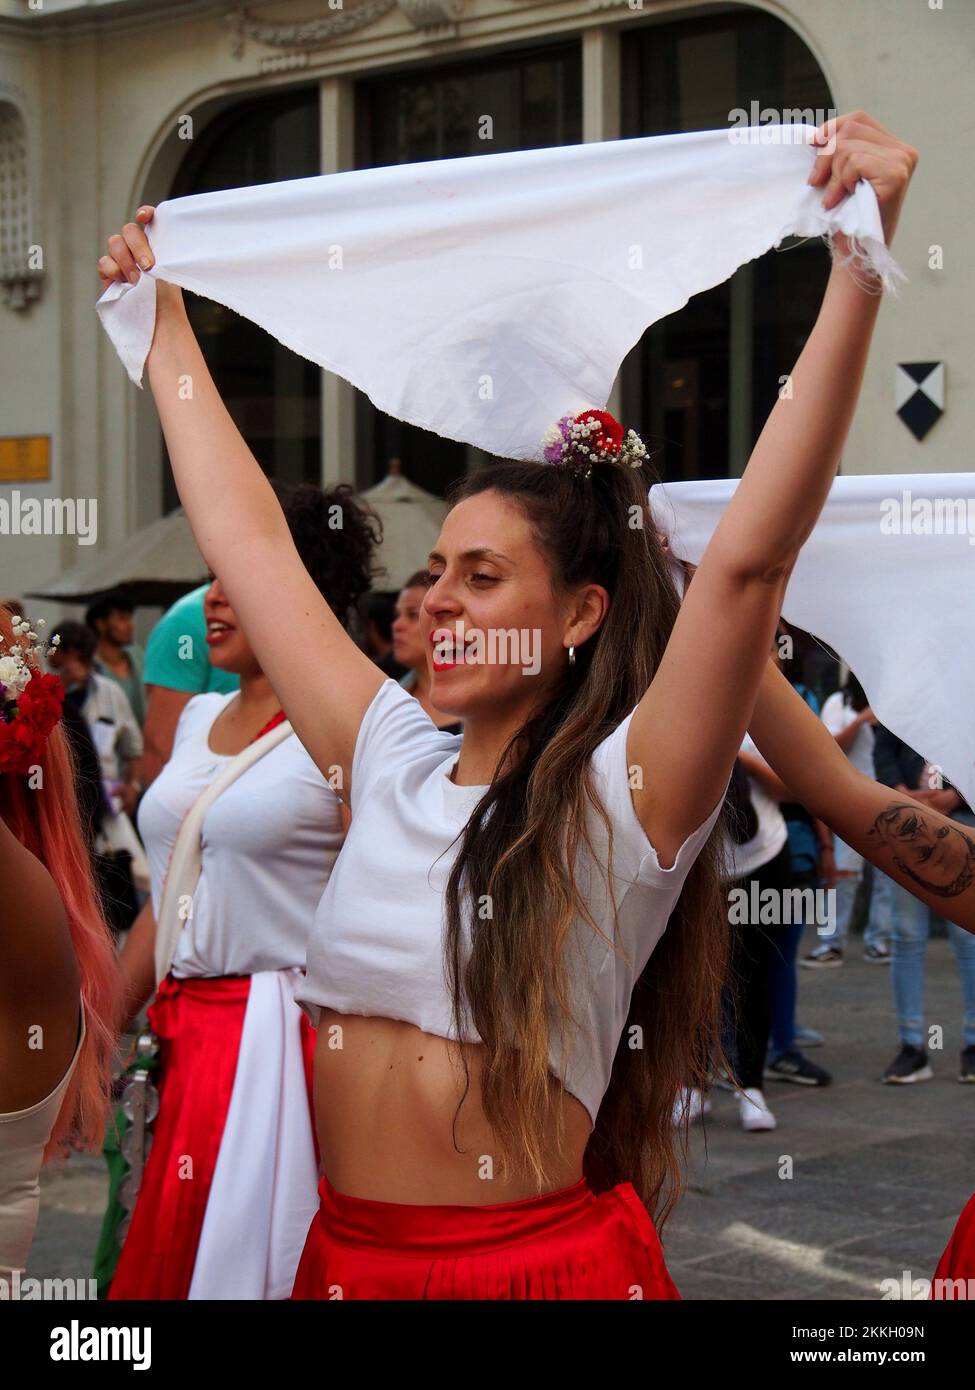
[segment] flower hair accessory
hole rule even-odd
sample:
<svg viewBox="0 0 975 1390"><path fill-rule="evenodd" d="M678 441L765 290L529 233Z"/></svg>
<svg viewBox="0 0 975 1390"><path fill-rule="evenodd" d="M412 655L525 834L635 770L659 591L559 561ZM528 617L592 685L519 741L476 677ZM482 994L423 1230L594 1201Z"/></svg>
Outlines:
<svg viewBox="0 0 975 1390"><path fill-rule="evenodd" d="M61 716L65 689L58 677L39 671L38 660L45 643L26 620L15 616L12 620L14 643L4 651L4 637L0 633L0 773L25 774L38 762L44 751L48 737ZM45 654L55 651L58 641L56 636ZM38 627L44 627L43 620L39 620Z"/></svg>
<svg viewBox="0 0 975 1390"><path fill-rule="evenodd" d="M590 476L593 465L619 463L636 468L648 457L648 450L634 430L624 431L623 427L609 412L598 409L588 409L575 416L566 415L545 434L543 455L545 462L572 467L586 477Z"/></svg>

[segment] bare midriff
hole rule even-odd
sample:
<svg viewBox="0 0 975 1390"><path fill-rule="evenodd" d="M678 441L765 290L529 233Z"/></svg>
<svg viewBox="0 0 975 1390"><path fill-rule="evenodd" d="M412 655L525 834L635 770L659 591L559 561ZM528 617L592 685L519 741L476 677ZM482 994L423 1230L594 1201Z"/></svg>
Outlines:
<svg viewBox="0 0 975 1390"><path fill-rule="evenodd" d="M502 1172L497 1145L480 1103L481 1044L465 1046L471 1084L458 1114L458 1106L464 1093L464 1069L458 1044L397 1020L349 1015L322 1008L315 1054L315 1111L323 1167L330 1184L340 1193L374 1200L409 1204L480 1205L523 1200L540 1194L528 1175ZM573 1184L582 1176L582 1159L592 1126L586 1108L552 1079L564 1128L560 1154L555 1120L546 1150L553 1160L552 1175L544 1190L553 1191Z"/></svg>

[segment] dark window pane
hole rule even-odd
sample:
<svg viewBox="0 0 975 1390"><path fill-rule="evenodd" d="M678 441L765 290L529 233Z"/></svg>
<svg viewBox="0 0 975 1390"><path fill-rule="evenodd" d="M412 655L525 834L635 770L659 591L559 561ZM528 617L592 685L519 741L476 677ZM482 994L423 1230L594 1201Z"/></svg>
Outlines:
<svg viewBox="0 0 975 1390"><path fill-rule="evenodd" d="M817 242L775 251L740 269L728 283L694 297L685 308L652 326L624 362L621 375L625 422L643 433L661 475L669 479L720 477L740 472L776 398L781 378L790 372L816 316L829 270L829 257ZM735 109L748 112L748 124L759 124L761 110L805 112L809 121L823 120L831 105L829 89L813 56L791 28L773 17L754 11L663 24L648 24L623 35L622 134L632 137L728 127Z"/></svg>
<svg viewBox="0 0 975 1390"><path fill-rule="evenodd" d="M268 475L286 482L319 481L321 469L321 369L286 348L252 322L219 305L184 291L187 310L217 389L251 450ZM311 88L243 102L218 116L195 137L172 185L171 197L317 175L320 171L318 89ZM179 503L168 469L164 475L164 510L170 510ZM270 272L274 248L268 247Z"/></svg>

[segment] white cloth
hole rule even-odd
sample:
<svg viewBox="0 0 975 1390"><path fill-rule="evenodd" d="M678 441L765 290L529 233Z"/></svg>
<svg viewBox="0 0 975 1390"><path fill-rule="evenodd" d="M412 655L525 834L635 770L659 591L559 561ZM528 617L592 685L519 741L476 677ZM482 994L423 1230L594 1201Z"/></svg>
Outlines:
<svg viewBox="0 0 975 1390"><path fill-rule="evenodd" d="M449 777L461 738L437 729L415 699L390 679L379 688L360 725L353 758L351 792L351 828L320 905L309 944L307 978L295 996L317 1027L321 1006L344 1013L404 1020L429 1033L447 1038L455 1037L443 951L443 897L457 849L457 838L486 787L455 785ZM719 815L724 798L682 845L671 868L662 868L632 806L626 753L630 715L593 751L593 778L613 826L613 871L621 951L613 952L613 903L600 865L610 864L607 829L593 813L588 824L597 862L581 853L576 876L601 935L580 920L568 936L566 957L571 1011L582 1022L578 1032L568 1031L566 1054L560 1049L555 1009L549 1058L552 1072L559 1077L565 1055L565 1087L595 1116L607 1087L635 982L664 931L687 874ZM464 1040L480 1041L472 1030Z"/></svg>
<svg viewBox="0 0 975 1390"><path fill-rule="evenodd" d="M217 301L259 324L289 348L348 379L389 415L506 457L541 458L543 435L563 414L606 403L622 359L647 327L791 235L818 236L841 230L855 240L859 258L890 281L901 274L885 247L876 194L864 180L836 209L822 211L823 191L806 183L815 159L810 125L699 132L392 166L188 196L160 203L147 232L157 263L136 285L116 281L101 296L96 309L132 380L139 384L153 334L157 277Z"/></svg>
<svg viewBox="0 0 975 1390"><path fill-rule="evenodd" d="M230 1102L207 1203L188 1296L192 1300L272 1300L289 1298L308 1229L318 1208L318 1170L301 1045L300 1018L293 995L302 973L296 970L260 972L252 976Z"/></svg>
<svg viewBox="0 0 975 1390"><path fill-rule="evenodd" d="M820 638L846 661L857 676L879 721L935 765L975 805L975 725L969 702L975 681L975 554L971 542L975 531L954 515L954 533L947 533L948 499L975 499L975 473L845 476L835 479L822 513L792 572L781 611L786 620ZM649 491L654 523L666 534L677 558L697 564L739 481L735 479L657 485ZM967 516L975 515L975 502L967 500ZM941 534L933 533L939 515Z"/></svg>
<svg viewBox="0 0 975 1390"><path fill-rule="evenodd" d="M339 800L294 734L246 770L209 808L202 824L202 871L192 896L192 915L183 928L171 969L176 977L239 975L304 966L308 936L315 911L343 839ZM235 696L208 692L190 699L179 720L171 758L141 800L138 819L149 860L154 913L159 912L162 887L179 827L193 802L233 758L211 752L208 735L217 716Z"/></svg>
<svg viewBox="0 0 975 1390"><path fill-rule="evenodd" d="M750 877L767 864L781 851L788 838L788 828L778 802L768 795L749 773L748 782L752 804L758 823L755 835L750 840L739 845L727 836L726 864L728 882ZM765 762L750 736L746 733L739 751Z"/></svg>

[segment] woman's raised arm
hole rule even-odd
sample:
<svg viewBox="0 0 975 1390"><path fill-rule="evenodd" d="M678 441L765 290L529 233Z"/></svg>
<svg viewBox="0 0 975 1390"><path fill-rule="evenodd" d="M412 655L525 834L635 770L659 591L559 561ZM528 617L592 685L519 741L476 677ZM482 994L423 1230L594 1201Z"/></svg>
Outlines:
<svg viewBox="0 0 975 1390"><path fill-rule="evenodd" d="M723 794L750 716L776 626L788 577L827 497L857 401L880 300L879 290L838 259L832 270L818 318L789 379L761 433L735 495L724 512L686 594L660 665L631 722L627 752L630 765L642 769L642 789L633 791L634 807L663 865L671 865L684 839L703 822ZM818 157L809 182L827 188L823 206L832 207L864 177L875 188L888 245L918 154L860 112L823 126L822 139L836 138L835 152Z"/></svg>
<svg viewBox="0 0 975 1390"><path fill-rule="evenodd" d="M299 737L322 772L344 798L348 795L352 757L361 720L384 677L349 637L304 568L270 484L220 399L186 314L180 288L157 279L156 325L146 367L180 497L202 555L219 579L257 657ZM152 265L152 251L144 232L154 209L140 208L136 219L108 241L109 254L97 263L103 287L119 279L131 280Z"/></svg>
<svg viewBox="0 0 975 1390"><path fill-rule="evenodd" d="M749 727L750 734L768 763L812 815L826 822L840 838L926 904L967 930L975 933L975 836L969 827L960 824L913 797L880 784L857 770L838 747L835 739L771 661L766 666Z"/></svg>

